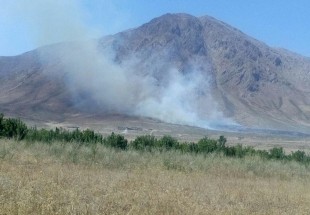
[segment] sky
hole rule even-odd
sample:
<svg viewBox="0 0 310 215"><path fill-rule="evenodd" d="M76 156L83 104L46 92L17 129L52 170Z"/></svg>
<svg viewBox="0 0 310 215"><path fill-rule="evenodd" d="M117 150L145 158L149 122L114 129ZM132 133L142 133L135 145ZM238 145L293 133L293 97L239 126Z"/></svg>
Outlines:
<svg viewBox="0 0 310 215"><path fill-rule="evenodd" d="M0 56L6 56L17 55L44 45L63 41L76 40L83 38L97 38L104 35L113 34L131 28L135 28L153 19L166 13L187 13L197 16L208 15L225 22L239 29L245 33L273 47L281 47L301 54L310 57L310 0L304 0L194 0L155 0L151 1L143 0L32 0L0 0Z"/></svg>

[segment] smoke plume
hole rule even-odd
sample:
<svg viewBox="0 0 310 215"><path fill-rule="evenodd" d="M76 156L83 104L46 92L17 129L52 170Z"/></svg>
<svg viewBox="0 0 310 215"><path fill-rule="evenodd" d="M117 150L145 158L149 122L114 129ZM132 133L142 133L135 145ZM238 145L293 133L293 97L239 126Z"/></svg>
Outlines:
<svg viewBox="0 0 310 215"><path fill-rule="evenodd" d="M216 102L212 98L209 85L209 80L204 72L194 69L184 74L172 66L166 70L164 80L159 81L152 72L142 74L133 68L134 60L129 60L121 64L115 63L113 59L114 55L113 51L99 51L97 40L90 39L97 33L103 31L89 28L84 19L88 16L81 6L81 1L73 0L49 0L43 1L39 0L31 1L21 0L15 10L20 11L20 16L25 16L28 23L35 31L35 35L38 45L63 41L73 41L39 49L43 61L49 62L53 59L58 60L62 68L61 71L65 73L67 78L67 84L71 91L77 107L90 110L94 108L106 113L117 113L129 115L150 117L173 123L191 125L208 128L212 128L216 124L233 123L226 119L218 109ZM152 65L158 67L162 65Z"/></svg>

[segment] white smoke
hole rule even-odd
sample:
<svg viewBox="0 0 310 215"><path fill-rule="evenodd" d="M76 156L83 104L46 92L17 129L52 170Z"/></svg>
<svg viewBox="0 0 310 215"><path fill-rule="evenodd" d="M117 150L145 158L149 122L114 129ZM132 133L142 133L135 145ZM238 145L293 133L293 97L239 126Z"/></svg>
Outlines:
<svg viewBox="0 0 310 215"><path fill-rule="evenodd" d="M191 125L209 128L216 124L224 124L231 121L227 120L218 109L216 103L212 98L209 85L208 77L202 71L196 70L183 74L175 68L166 69L165 78L165 82L161 83L150 73L142 75L137 71L133 70L131 65L135 63L129 62L119 65L113 62L113 53L107 55L98 50L98 45L96 41L89 39L94 35L93 32L100 32L93 29L89 29L84 19L87 16L81 8L81 1L75 0L44 0L46 1L36 0L32 1L20 0L17 9L23 8L21 13L32 26L35 26L38 45L53 42L76 40L80 42L75 42L53 46L54 48L41 48L42 59L47 62L51 62L49 58L58 59L62 68L62 72L65 72L69 80L67 84L76 100L78 104L80 102L78 98L81 94L81 100L91 101L89 106L95 106L105 112L112 113L118 113L130 115L151 117L171 123ZM85 104L81 105L85 109ZM57 56L53 56L56 52Z"/></svg>
<svg viewBox="0 0 310 215"><path fill-rule="evenodd" d="M144 100L139 102L136 109L136 114L140 114L142 115L160 119L167 122L191 125L197 125L205 127L209 127L209 123L206 121L211 120L211 116L216 108L216 106L209 110L209 119L201 120L199 115L197 106L200 99L199 93L198 91L202 89L207 90L208 88L208 80L201 74L197 71L192 71L191 73L184 75L175 69L170 69L172 70L167 71L167 81L166 86L158 87L158 89L155 89L156 94L151 94ZM204 99L209 99L208 103L209 102L216 104L209 96L209 98L204 95Z"/></svg>

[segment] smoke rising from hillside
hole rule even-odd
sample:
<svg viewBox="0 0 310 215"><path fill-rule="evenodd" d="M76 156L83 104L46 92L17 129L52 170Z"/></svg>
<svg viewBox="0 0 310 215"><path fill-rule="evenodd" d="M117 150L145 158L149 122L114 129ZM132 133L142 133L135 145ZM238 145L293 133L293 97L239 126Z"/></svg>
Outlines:
<svg viewBox="0 0 310 215"><path fill-rule="evenodd" d="M152 117L166 122L210 128L217 124L226 124L231 122L224 118L222 114L218 111L217 106L211 95L208 78L200 70L194 70L184 74L172 67L165 72L165 77L161 80L153 76L152 72L143 75L135 70L135 64L131 61L124 62L120 65L115 63L111 54L104 54L97 49L97 44L94 40L87 42L81 42L70 47L62 47L56 52L61 54L61 64L68 77L68 84L75 99L77 106L84 110L94 110L109 113L117 113L129 115ZM158 65L151 65L158 68L162 67L159 62Z"/></svg>
<svg viewBox="0 0 310 215"><path fill-rule="evenodd" d="M96 109L108 113L119 113L129 115L152 117L171 123L176 123L210 128L215 124L233 123L225 118L217 108L216 102L212 99L208 79L202 71L194 70L183 74L171 65L165 74L164 81L154 77L151 72L142 75L131 66L135 63L129 60L121 64L116 64L113 60L113 50L103 52L98 49L97 41L89 39L93 36L87 33L97 31L88 28L83 19L86 16L80 6L81 2L73 0L64 1L56 0L41 1L21 1L26 5L24 14L31 25L35 26L38 45L59 40L68 40L72 39L79 42L56 45L52 47L39 49L43 62L50 62L52 58L58 60L67 78L67 82L78 107L89 110ZM153 65L159 68L163 65Z"/></svg>

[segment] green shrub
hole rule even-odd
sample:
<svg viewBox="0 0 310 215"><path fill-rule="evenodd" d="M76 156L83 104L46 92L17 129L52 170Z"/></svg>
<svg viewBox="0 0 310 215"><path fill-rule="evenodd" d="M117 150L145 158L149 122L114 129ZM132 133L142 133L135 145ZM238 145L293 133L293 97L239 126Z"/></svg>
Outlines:
<svg viewBox="0 0 310 215"><path fill-rule="evenodd" d="M181 151L182 153L186 153L190 152L190 148L189 150L190 144L193 144L191 143L179 143L178 148L177 146L177 150Z"/></svg>
<svg viewBox="0 0 310 215"><path fill-rule="evenodd" d="M127 139L124 138L124 136L117 134L116 135L113 131L112 134L107 137L103 139L103 143L107 146L110 147L124 150L128 148L127 147L128 143L127 144Z"/></svg>
<svg viewBox="0 0 310 215"><path fill-rule="evenodd" d="M232 146L230 147L226 147L221 150L222 151L223 151L225 155L231 157L235 157L237 152L236 147Z"/></svg>
<svg viewBox="0 0 310 215"><path fill-rule="evenodd" d="M82 130L79 140L76 140L83 143L97 143L102 142L103 138L102 135L95 133L93 130L87 129L83 131Z"/></svg>
<svg viewBox="0 0 310 215"><path fill-rule="evenodd" d="M245 155L252 156L256 155L256 149L255 151L254 147L250 146L245 146L247 147L242 147L243 150ZM240 146L242 146L241 143Z"/></svg>
<svg viewBox="0 0 310 215"><path fill-rule="evenodd" d="M286 157L285 154L285 153L282 147L275 147L269 150L269 157L272 159L282 159Z"/></svg>
<svg viewBox="0 0 310 215"><path fill-rule="evenodd" d="M261 157L262 158L269 159L270 157L270 155L268 151L264 150L257 150L256 149L255 154Z"/></svg>
<svg viewBox="0 0 310 215"><path fill-rule="evenodd" d="M222 135L221 135L218 140L218 147L223 149L224 147L225 149L225 143L226 145L227 139Z"/></svg>
<svg viewBox="0 0 310 215"><path fill-rule="evenodd" d="M4 114L0 114L0 136L8 138L13 138L17 140L22 140L27 134L28 129L25 123L23 122L19 119L9 118L5 119L3 115Z"/></svg>
<svg viewBox="0 0 310 215"><path fill-rule="evenodd" d="M188 146L188 151L192 153L198 153L199 151L199 149L198 144L194 143L190 143Z"/></svg>
<svg viewBox="0 0 310 215"><path fill-rule="evenodd" d="M94 131L87 129L83 131L81 131L77 129L73 131L69 131L64 129L55 128L55 130L50 129L52 130L42 129L39 130L35 127L28 130L28 134L25 138L28 142L31 141L35 142L36 141L49 143L54 141L67 142L76 142L82 144L87 144L100 143L104 140L103 139L102 135L94 132Z"/></svg>
<svg viewBox="0 0 310 215"><path fill-rule="evenodd" d="M160 140L159 139L157 144L159 148L169 150L174 149L178 149L179 144L178 140L170 136L165 136L167 135L163 136Z"/></svg>
<svg viewBox="0 0 310 215"><path fill-rule="evenodd" d="M240 158L244 157L247 153L246 148L245 150L241 144L236 144L238 145L234 146L235 150L235 156Z"/></svg>
<svg viewBox="0 0 310 215"><path fill-rule="evenodd" d="M308 162L310 161L309 158L304 151L297 150L299 151L292 152L290 156L292 160L294 160L298 162Z"/></svg>
<svg viewBox="0 0 310 215"><path fill-rule="evenodd" d="M157 147L157 140L154 136L150 135L143 135L145 136L140 136L136 137L134 141L132 141L130 145L133 149L138 150L143 150L150 151L154 148Z"/></svg>
<svg viewBox="0 0 310 215"><path fill-rule="evenodd" d="M204 138L198 141L198 151L204 153L211 153L217 150L218 148L217 141L212 139L207 138L209 137L204 137Z"/></svg>

